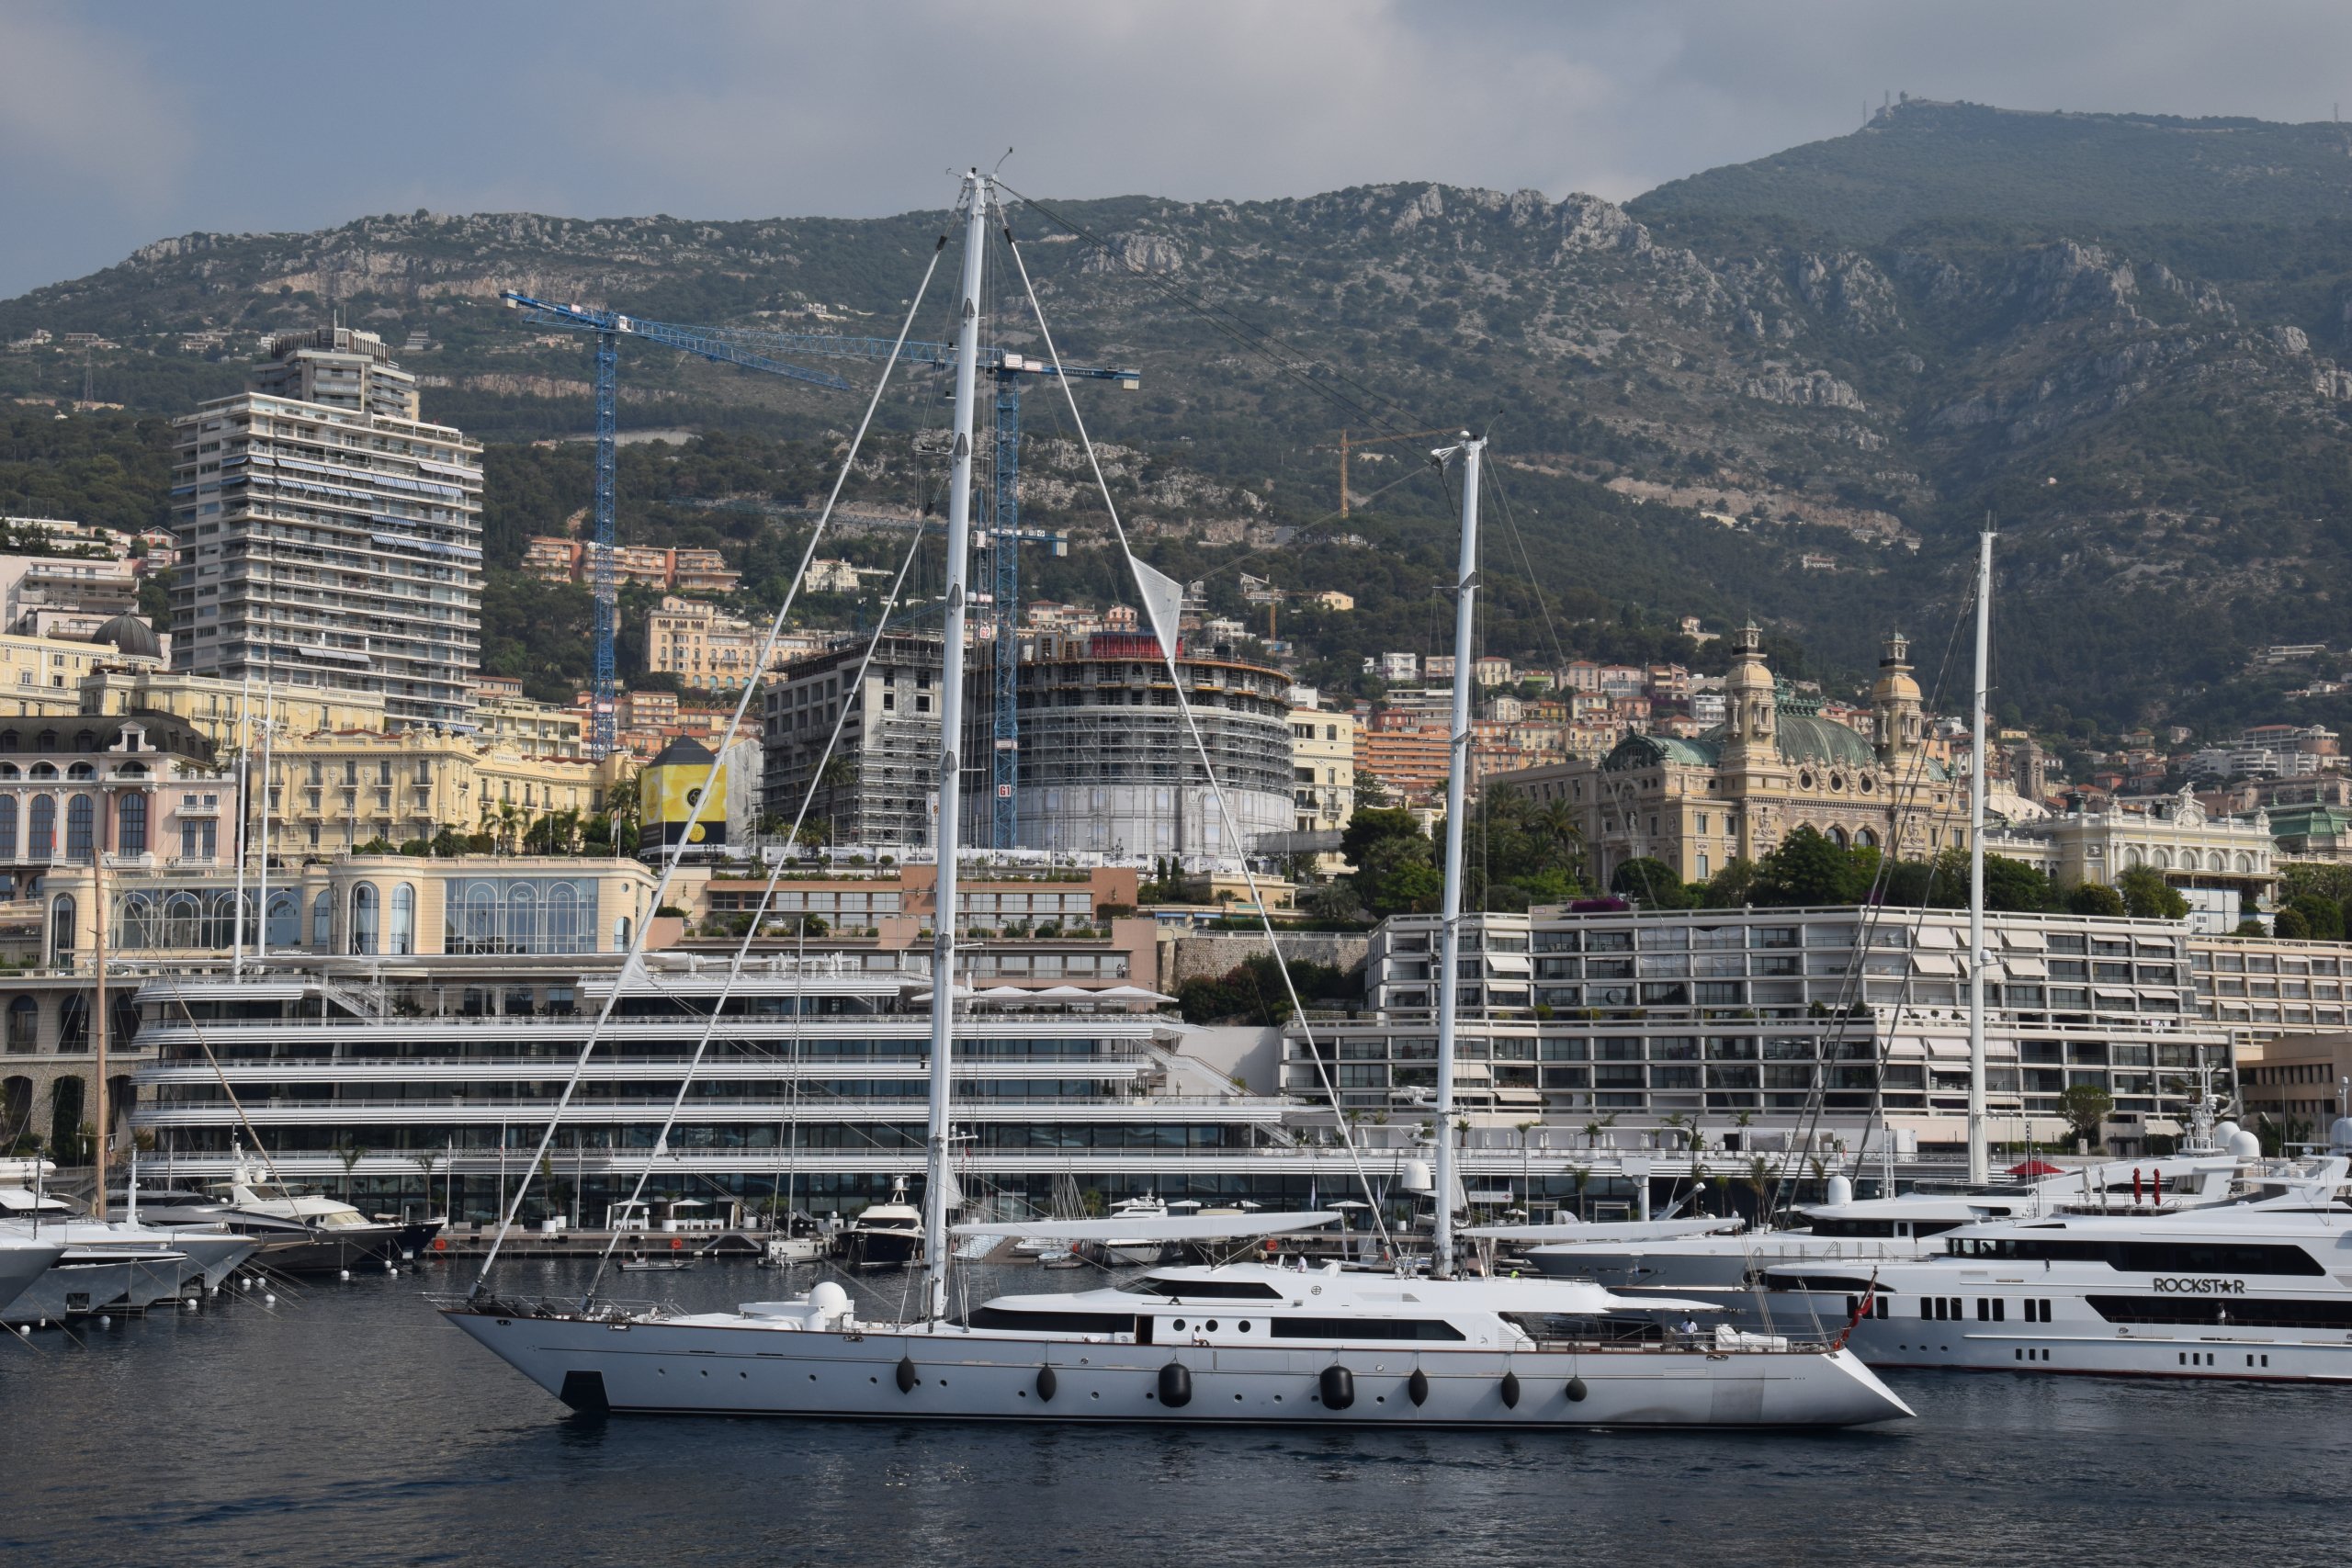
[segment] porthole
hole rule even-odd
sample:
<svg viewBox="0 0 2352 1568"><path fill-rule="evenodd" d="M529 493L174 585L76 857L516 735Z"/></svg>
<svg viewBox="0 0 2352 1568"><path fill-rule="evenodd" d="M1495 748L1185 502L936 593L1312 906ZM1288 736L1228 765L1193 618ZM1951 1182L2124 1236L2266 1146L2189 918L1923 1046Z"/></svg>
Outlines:
<svg viewBox="0 0 2352 1568"><path fill-rule="evenodd" d="M1832 793L1843 792L1845 786L1845 778L1842 773L1833 772L1828 777L1828 787Z"/></svg>
<svg viewBox="0 0 2352 1568"><path fill-rule="evenodd" d="M1237 1331L1245 1334L1250 1331L1250 1325L1249 1320L1240 1320L1237 1325Z"/></svg>
<svg viewBox="0 0 2352 1568"><path fill-rule="evenodd" d="M1218 1324L1216 1320L1208 1320L1204 1325L1206 1331L1214 1333L1218 1330Z"/></svg>
<svg viewBox="0 0 2352 1568"><path fill-rule="evenodd" d="M1872 793L1874 789L1874 781L1871 775L1865 773L1859 776L1857 785L1859 792L1867 795Z"/></svg>
<svg viewBox="0 0 2352 1568"><path fill-rule="evenodd" d="M1807 770L1800 773L1798 780L1800 788L1806 790L1812 790L1815 785L1815 776Z"/></svg>
<svg viewBox="0 0 2352 1568"><path fill-rule="evenodd" d="M1184 1319L1174 1319L1171 1325L1174 1330L1182 1331L1186 1326Z"/></svg>

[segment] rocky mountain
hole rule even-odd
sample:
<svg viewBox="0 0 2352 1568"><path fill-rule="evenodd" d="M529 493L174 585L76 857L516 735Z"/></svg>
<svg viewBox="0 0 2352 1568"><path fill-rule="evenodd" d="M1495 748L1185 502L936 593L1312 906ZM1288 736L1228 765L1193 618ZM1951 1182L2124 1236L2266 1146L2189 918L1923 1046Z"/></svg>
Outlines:
<svg viewBox="0 0 2352 1568"><path fill-rule="evenodd" d="M1973 534L1989 513L2001 529L2001 696L2029 714L2115 725L2235 712L2249 646L2331 639L2352 586L2352 511L2344 412L2352 392L2352 152L2336 127L2036 114L1908 101L1852 135L1674 183L1622 208L1596 198L1395 184L1263 203L1175 203L1145 197L1014 209L1013 226L1069 358L1141 368L1143 391L1086 393L1090 426L1127 448L1147 535L1242 551L1273 525L1333 530L1338 434L1491 426L1514 499L1522 570L1556 604L1764 617L1835 664L1860 671L1894 624L1939 647L1954 618ZM150 245L115 268L0 304L0 392L107 400L162 412L240 383L257 338L333 310L381 332L428 380L429 412L495 439L577 432L587 423L582 344L524 327L495 299L506 288L673 321L856 333L893 331L944 217L717 222L412 213L311 234L185 236ZM632 352L623 378L625 423L819 435L854 420L854 401L661 353ZM1379 514L1433 523L1448 503L1410 461L1419 441L1358 454L1353 489ZM1012 269L995 266L1000 342L1035 348ZM1041 463L1039 502L1085 513L1065 464ZM1054 399L1032 396L1025 426L1049 444L1071 434ZM927 386L892 408L906 429L938 420ZM948 335L940 284L918 334Z"/></svg>

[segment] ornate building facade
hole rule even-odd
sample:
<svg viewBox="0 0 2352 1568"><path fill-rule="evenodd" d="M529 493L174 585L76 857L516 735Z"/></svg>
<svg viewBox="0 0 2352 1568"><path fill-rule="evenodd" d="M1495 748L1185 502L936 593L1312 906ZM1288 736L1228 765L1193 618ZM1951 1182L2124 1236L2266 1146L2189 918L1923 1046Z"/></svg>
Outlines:
<svg viewBox="0 0 2352 1568"><path fill-rule="evenodd" d="M1926 750L1921 698L1901 635L1888 639L1872 694L1874 739L1820 716L1820 701L1775 680L1759 650L1759 631L1751 624L1740 633L1736 660L1725 679L1725 721L1694 739L1629 734L1600 758L1498 775L1489 785L1519 788L1541 802L1565 802L1578 814L1595 878L1603 886L1629 860L1651 857L1674 867L1685 880L1706 880L1736 860L1758 860L1799 827L1811 827L1839 844L1875 847L1907 859L1924 859L1968 840L1966 790Z"/></svg>

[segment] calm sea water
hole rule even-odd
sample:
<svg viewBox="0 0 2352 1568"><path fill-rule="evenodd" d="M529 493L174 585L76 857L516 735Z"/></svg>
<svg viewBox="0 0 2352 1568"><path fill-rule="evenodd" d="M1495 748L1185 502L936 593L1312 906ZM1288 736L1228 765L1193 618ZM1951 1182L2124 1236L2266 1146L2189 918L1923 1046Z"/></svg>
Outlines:
<svg viewBox="0 0 2352 1568"><path fill-rule="evenodd" d="M1232 1564L1894 1563L2312 1562L2340 1560L2352 1456L2352 1390L2177 1385L1961 1374L1897 1374L1891 1380L1922 1416L1900 1429L1822 1436L1605 1433L1540 1436L865 1426L662 1418L582 1422L438 1320L418 1293L445 1282L439 1268L226 1306L0 1347L0 1561L8 1564L232 1563L753 1564L1102 1563ZM777 1275L708 1264L684 1275L627 1278L697 1306L778 1294ZM528 1263L501 1273L511 1287L560 1289L581 1279L578 1264ZM974 1289L1063 1289L1080 1277L1012 1269Z"/></svg>

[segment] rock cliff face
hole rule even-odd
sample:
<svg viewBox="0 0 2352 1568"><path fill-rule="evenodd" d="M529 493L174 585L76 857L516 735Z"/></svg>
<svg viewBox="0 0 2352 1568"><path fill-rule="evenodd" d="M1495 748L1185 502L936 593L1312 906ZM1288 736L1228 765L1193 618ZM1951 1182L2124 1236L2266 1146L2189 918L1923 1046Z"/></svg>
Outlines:
<svg viewBox="0 0 2352 1568"><path fill-rule="evenodd" d="M1799 569L1801 553L1880 575L1882 596L1915 605L1949 592L1968 536L1989 507L2003 516L2017 626L2045 628L2056 660L2132 563L2160 562L2164 598L2132 613L2177 618L2214 645L2254 633L2324 636L2351 581L2352 488L2344 457L2352 356L2352 220L2280 231L2177 222L2149 161L2162 138L2125 139L2139 218L2115 221L2115 191L2078 167L2046 180L2018 162L2023 221L2002 221L1994 197L1890 229L1871 211L1942 176L1955 123L1982 149L2029 132L2107 155L2101 130L2018 117L1936 121L1942 144L1913 134L1935 116L1915 105L1865 134L1665 189L1626 208L1595 197L1397 183L1250 204L1124 198L1012 214L1068 355L1144 369L1144 392L1096 396L1104 432L1137 453L1181 450L1184 484L1147 491L1174 533L1314 518L1337 500L1327 449L1342 425L1432 426L1498 416L1504 460L1564 484L1580 480L1724 520L1754 542L1750 583L1785 582L1781 614L1819 644L1864 662L1882 626ZM665 318L791 331L888 332L945 216L732 222L413 212L309 234L192 234L155 242L107 271L0 304L0 341L92 331L120 346L89 354L129 389L119 400L165 412L241 379L258 337L335 309L380 332L429 382L436 407L492 436L578 427L582 387L579 341L524 329L495 302L504 288ZM672 423L739 404L803 433L838 425L839 409L768 380L639 355L625 394ZM0 392L73 395L85 355L51 347L0 355ZM2184 136L2180 178L2200 214L2277 190L2248 175L2200 183L2214 140ZM2338 175L2293 144L2277 165L2313 191ZM2089 220L2050 219L2055 192L2080 187ZM1059 492L1077 478L1047 459L1035 480Z"/></svg>

